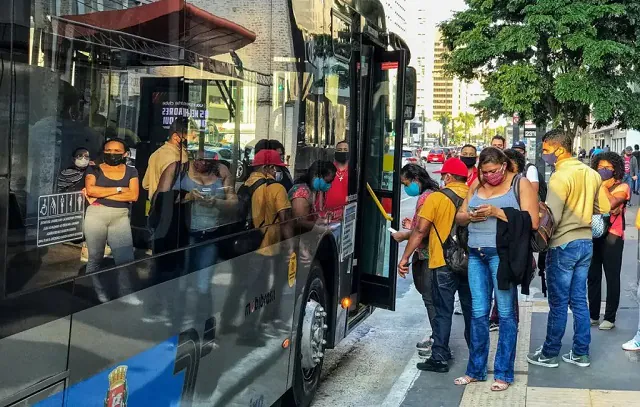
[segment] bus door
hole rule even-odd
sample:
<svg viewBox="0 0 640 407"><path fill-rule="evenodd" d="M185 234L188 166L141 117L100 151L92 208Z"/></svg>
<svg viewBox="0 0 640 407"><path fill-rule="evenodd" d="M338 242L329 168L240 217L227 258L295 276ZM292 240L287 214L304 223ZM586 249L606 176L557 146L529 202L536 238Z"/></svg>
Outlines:
<svg viewBox="0 0 640 407"><path fill-rule="evenodd" d="M360 118L359 135L361 152L360 169L360 181L356 254L357 267L359 303L394 310L396 291L396 266L398 251L398 243L393 240L388 229L392 228L398 230L400 226L400 208L401 184L399 178L405 121L405 79L407 71L408 57L406 50L385 51L381 48L363 45L360 61ZM409 110L413 112L413 108L409 106Z"/></svg>

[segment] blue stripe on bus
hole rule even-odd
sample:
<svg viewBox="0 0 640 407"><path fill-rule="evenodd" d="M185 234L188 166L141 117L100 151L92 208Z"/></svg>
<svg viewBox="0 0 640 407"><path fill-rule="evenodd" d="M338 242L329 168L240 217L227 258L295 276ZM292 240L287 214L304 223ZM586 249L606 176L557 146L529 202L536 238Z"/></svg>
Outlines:
<svg viewBox="0 0 640 407"><path fill-rule="evenodd" d="M119 366L127 366L126 382L128 393L127 406L179 406L185 375L184 371L173 375L178 336L175 336L161 343L154 347L108 368L94 376L75 384L66 390L64 405L70 407L104 407L109 387L109 374ZM62 393L58 393L37 404L36 407L62 407Z"/></svg>

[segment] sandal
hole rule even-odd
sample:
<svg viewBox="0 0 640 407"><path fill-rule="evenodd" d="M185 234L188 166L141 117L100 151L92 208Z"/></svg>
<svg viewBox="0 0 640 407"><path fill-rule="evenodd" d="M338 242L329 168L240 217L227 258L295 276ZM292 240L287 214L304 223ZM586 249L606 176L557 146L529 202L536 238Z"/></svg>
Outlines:
<svg viewBox="0 0 640 407"><path fill-rule="evenodd" d="M491 387L491 391L498 392L504 391L508 389L510 385L510 383L499 381L494 381L494 382Z"/></svg>
<svg viewBox="0 0 640 407"><path fill-rule="evenodd" d="M478 382L478 380L465 375L465 376L460 377L455 379L454 382L455 385L460 385L458 386L464 385L462 386L467 385L471 383Z"/></svg>

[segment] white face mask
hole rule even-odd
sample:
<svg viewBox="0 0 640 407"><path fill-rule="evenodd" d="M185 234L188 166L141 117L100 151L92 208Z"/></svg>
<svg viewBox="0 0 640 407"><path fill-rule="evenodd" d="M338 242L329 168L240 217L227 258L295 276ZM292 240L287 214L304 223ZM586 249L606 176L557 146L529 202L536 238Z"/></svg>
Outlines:
<svg viewBox="0 0 640 407"><path fill-rule="evenodd" d="M90 159L82 157L84 158L79 158L75 159L75 165L79 168L86 168L89 164L89 160Z"/></svg>
<svg viewBox="0 0 640 407"><path fill-rule="evenodd" d="M283 172L281 171L276 171L275 175L275 179L277 183L278 182L282 181L283 177Z"/></svg>

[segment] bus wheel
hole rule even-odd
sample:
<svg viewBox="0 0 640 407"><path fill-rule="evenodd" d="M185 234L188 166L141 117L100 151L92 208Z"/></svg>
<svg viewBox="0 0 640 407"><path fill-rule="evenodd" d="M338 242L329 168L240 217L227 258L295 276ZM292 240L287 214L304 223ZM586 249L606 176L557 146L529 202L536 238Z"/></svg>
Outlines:
<svg viewBox="0 0 640 407"><path fill-rule="evenodd" d="M305 407L310 405L319 383L320 375L323 362L325 339L325 334L328 328L326 323L327 313L324 309L327 305L327 298L326 287L321 266L317 260L313 262L304 292L304 300L301 304L297 333L295 365L292 390L293 403L286 404Z"/></svg>

